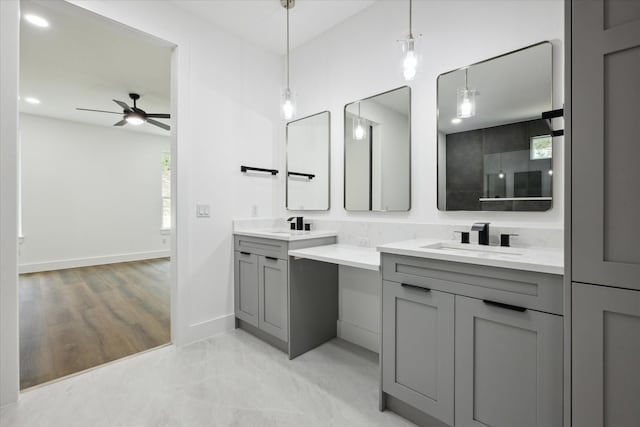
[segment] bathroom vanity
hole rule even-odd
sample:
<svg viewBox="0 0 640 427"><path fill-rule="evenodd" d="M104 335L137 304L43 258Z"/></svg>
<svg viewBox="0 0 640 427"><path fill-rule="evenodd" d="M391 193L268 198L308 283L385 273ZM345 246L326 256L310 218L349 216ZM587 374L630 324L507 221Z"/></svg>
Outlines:
<svg viewBox="0 0 640 427"><path fill-rule="evenodd" d="M328 264L318 263L303 266L289 263L288 250L333 244L336 240L336 233L315 231L295 231L271 229L254 230L234 230L234 284L236 325L282 350L292 358L336 336L337 302L337 270ZM295 280L301 267L305 270L305 281Z"/></svg>
<svg viewBox="0 0 640 427"><path fill-rule="evenodd" d="M382 256L383 295L382 300L381 409L388 408L421 425L477 426L484 425L525 426L560 426L562 422L563 360L563 324L562 251L491 247L423 239L378 246Z"/></svg>

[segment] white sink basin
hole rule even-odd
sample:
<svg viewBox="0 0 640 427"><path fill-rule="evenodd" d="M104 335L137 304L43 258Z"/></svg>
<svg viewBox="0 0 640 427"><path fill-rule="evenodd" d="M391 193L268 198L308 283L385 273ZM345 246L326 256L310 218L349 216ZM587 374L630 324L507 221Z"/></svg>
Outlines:
<svg viewBox="0 0 640 427"><path fill-rule="evenodd" d="M470 253L500 256L522 256L524 253L516 249L505 247L496 247L466 244L446 242L438 242L421 247L424 249L434 250L449 253L472 254Z"/></svg>

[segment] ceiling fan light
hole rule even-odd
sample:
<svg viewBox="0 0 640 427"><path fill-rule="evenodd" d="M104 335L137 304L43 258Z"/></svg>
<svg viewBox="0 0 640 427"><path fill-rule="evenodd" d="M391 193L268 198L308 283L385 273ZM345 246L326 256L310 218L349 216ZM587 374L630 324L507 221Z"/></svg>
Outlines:
<svg viewBox="0 0 640 427"><path fill-rule="evenodd" d="M143 117L137 114L129 114L126 118L126 120L129 124L137 126L143 124L145 120L144 119Z"/></svg>

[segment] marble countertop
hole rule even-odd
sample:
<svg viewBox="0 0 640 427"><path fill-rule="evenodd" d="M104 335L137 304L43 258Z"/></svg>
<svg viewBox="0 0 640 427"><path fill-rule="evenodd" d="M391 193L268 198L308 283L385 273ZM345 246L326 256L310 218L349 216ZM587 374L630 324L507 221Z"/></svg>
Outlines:
<svg viewBox="0 0 640 427"><path fill-rule="evenodd" d="M318 246L301 249L291 250L288 252L289 256L310 259L325 262L343 265L375 271L379 271L380 265L380 255L375 248L369 248L350 245L335 244L331 245Z"/></svg>
<svg viewBox="0 0 640 427"><path fill-rule="evenodd" d="M238 235L271 239L287 241L296 241L319 238L326 237L332 237L337 236L338 233L334 231L318 230L304 231L270 228L264 229L235 229L233 232L234 235Z"/></svg>
<svg viewBox="0 0 640 427"><path fill-rule="evenodd" d="M462 244L455 241L448 241L433 239L414 239L380 245L376 248L379 252L416 257L497 267L561 275L564 275L564 254L561 249L549 248L531 248L488 246L482 246L475 244Z"/></svg>

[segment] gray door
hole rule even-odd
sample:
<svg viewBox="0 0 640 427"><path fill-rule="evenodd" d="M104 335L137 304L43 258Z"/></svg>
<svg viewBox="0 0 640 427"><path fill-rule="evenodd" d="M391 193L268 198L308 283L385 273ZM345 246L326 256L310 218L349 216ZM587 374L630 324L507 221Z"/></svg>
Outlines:
<svg viewBox="0 0 640 427"><path fill-rule="evenodd" d="M562 405L563 379L562 329L563 321L561 316L529 310L521 312L488 304L478 299L456 296L455 301L455 409L455 427L485 426L500 427L548 427L561 426L563 421Z"/></svg>
<svg viewBox="0 0 640 427"><path fill-rule="evenodd" d="M573 360L572 373L573 425L581 427L640 427L640 291L636 291L589 285L573 284L572 295L573 328L572 333Z"/></svg>
<svg viewBox="0 0 640 427"><path fill-rule="evenodd" d="M453 401L454 369L454 295L442 292L423 289L393 282L383 281L383 329L382 333L383 365L383 391L415 407L448 424L453 425L454 407Z"/></svg>
<svg viewBox="0 0 640 427"><path fill-rule="evenodd" d="M258 327L258 302L259 298L258 281L258 255L241 252L235 252L234 263L235 313L236 317L253 325Z"/></svg>
<svg viewBox="0 0 640 427"><path fill-rule="evenodd" d="M287 261L276 258L260 256L258 260L259 266L258 274L259 288L259 328L268 333L288 343L288 276Z"/></svg>
<svg viewBox="0 0 640 427"><path fill-rule="evenodd" d="M572 86L571 90L572 192L572 281L640 289L640 169L638 163L640 153L640 0L572 0Z"/></svg>

